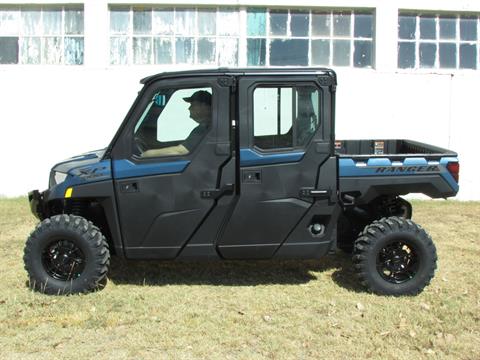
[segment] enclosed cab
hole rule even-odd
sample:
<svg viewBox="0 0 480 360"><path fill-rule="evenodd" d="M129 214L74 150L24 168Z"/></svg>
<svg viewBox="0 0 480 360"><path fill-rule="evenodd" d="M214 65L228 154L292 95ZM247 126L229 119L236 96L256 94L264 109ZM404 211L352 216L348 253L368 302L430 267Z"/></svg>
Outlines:
<svg viewBox="0 0 480 360"><path fill-rule="evenodd" d="M374 145L373 153L350 153L352 148L366 146L361 142L335 141L334 118L336 74L330 69L282 69L224 69L159 74L142 80L144 86L109 146L105 149L75 157L54 166L51 173L49 189L43 192L34 191L29 194L32 211L42 221L29 237L25 250L25 261L32 288L49 293L76 293L95 289L105 282L111 255L134 259L225 259L320 258L338 247L354 253L354 263L362 283L377 293L398 295L419 293L433 276L436 262L435 247L426 232L411 221L411 205L398 196L413 192L423 192L433 197L452 197L458 190L458 159L453 152L440 149L433 154L389 154L389 141L380 154L378 145Z"/></svg>

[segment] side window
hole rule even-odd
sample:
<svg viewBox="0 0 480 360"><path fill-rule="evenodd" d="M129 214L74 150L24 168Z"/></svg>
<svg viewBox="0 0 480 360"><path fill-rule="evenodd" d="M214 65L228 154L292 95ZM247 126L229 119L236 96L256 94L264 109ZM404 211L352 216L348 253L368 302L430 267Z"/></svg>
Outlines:
<svg viewBox="0 0 480 360"><path fill-rule="evenodd" d="M305 147L310 140L320 124L319 91L316 87L312 86L278 87L265 87L256 87L253 94L253 111L254 145L259 148L267 150L272 149L301 147Z"/></svg>
<svg viewBox="0 0 480 360"><path fill-rule="evenodd" d="M188 89L163 89L154 95L138 121L134 129L133 151L135 155L142 157L157 157L162 156L185 155L190 153L195 149L211 128L212 118L212 88L190 88Z"/></svg>

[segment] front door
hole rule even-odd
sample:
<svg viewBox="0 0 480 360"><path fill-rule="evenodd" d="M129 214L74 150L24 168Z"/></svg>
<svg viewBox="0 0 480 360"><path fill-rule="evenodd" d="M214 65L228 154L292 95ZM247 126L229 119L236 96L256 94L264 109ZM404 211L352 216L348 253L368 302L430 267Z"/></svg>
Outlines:
<svg viewBox="0 0 480 360"><path fill-rule="evenodd" d="M328 86L323 86L311 76L305 77L293 75L281 77L244 77L239 81L240 117L240 166L239 170L240 196L216 247L224 258L269 258L276 255L309 257L309 252L324 251L329 245L336 227L334 219L336 188L336 160L333 154L331 140L331 94Z"/></svg>
<svg viewBox="0 0 480 360"><path fill-rule="evenodd" d="M228 180L234 178L234 167L231 166L229 103L231 88L220 85L217 77L195 79L159 80L149 85L142 92L121 135L114 148L112 164L125 254L127 258L176 258L194 239L199 253L215 255L214 238L216 233L200 231L204 226L215 230L215 224L206 220L214 213L214 221L221 222L232 193ZM200 239L194 237L199 231L203 234ZM215 211L218 203L223 204L219 211Z"/></svg>

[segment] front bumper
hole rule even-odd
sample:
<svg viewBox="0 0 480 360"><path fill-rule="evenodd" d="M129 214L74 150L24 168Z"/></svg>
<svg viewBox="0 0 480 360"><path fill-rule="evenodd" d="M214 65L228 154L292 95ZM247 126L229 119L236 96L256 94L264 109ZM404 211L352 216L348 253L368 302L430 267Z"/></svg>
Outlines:
<svg viewBox="0 0 480 360"><path fill-rule="evenodd" d="M33 190L28 193L28 197L30 205L31 211L35 217L36 217L40 220L46 219L47 215L45 204L46 206L47 191L41 192L37 190Z"/></svg>

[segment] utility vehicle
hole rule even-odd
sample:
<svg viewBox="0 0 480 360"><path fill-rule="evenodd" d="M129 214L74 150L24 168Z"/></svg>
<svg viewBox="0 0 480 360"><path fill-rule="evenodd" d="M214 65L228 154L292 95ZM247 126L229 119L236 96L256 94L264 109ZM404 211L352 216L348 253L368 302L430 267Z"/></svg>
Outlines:
<svg viewBox="0 0 480 360"><path fill-rule="evenodd" d="M304 259L319 258L338 249L353 253L353 265L360 282L371 292L388 295L412 295L422 291L434 275L437 257L434 244L426 231L412 221L412 206L400 196L410 193L422 193L434 198L448 198L458 193L459 164L457 154L449 150L409 140L336 140L335 135L335 108L336 74L330 68L220 69L163 73L142 79L144 86L108 147L71 158L54 166L51 172L48 190L28 193L32 211L41 221L26 242L24 260L31 288L50 294L68 294L92 291L105 284L111 255L130 259L181 260L192 259Z"/></svg>

